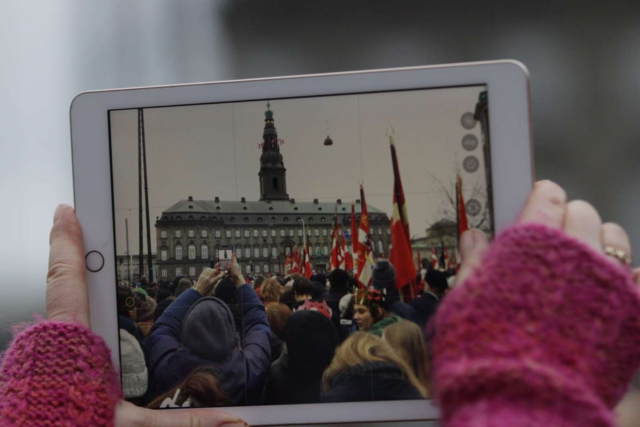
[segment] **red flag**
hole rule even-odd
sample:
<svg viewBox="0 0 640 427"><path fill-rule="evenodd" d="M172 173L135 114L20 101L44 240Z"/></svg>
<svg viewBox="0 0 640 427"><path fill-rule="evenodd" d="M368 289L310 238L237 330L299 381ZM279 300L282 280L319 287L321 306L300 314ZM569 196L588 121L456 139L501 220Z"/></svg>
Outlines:
<svg viewBox="0 0 640 427"><path fill-rule="evenodd" d="M339 239L338 221L337 214L334 217L332 235L332 248L330 262L330 271L332 271L340 266L341 260L340 251L341 251Z"/></svg>
<svg viewBox="0 0 640 427"><path fill-rule="evenodd" d="M459 175L457 175L456 190L457 214L458 236L458 241L459 241L461 234L465 231L469 229L467 217L466 213L466 209L462 192L462 181Z"/></svg>
<svg viewBox="0 0 640 427"><path fill-rule="evenodd" d="M403 289L407 284L409 287L403 291L405 297L405 301L410 300L416 297L415 280L417 273L413 261L413 257L410 236L408 215L407 214L406 202L400 175L395 144L392 136L390 136L390 145L394 176L393 213L391 224L391 234L392 246L389 256L389 260L395 268L396 274L396 289Z"/></svg>
<svg viewBox="0 0 640 427"><path fill-rule="evenodd" d="M296 245L293 250L293 264L291 269L291 273L299 273L299 264L300 266L298 255L299 257L298 249Z"/></svg>
<svg viewBox="0 0 640 427"><path fill-rule="evenodd" d="M444 269L446 269L448 268L449 258L448 252L446 246L443 246L443 252L444 266L443 264Z"/></svg>
<svg viewBox="0 0 640 427"><path fill-rule="evenodd" d="M341 230L340 235L340 244L341 260L339 264L339 268L348 271L349 268L348 263L348 259L350 259L351 258L346 246L346 241L344 235L344 230ZM351 263L352 265L352 260Z"/></svg>
<svg viewBox="0 0 640 427"><path fill-rule="evenodd" d="M421 254L419 250L417 252L417 270L420 270L422 268L421 265Z"/></svg>
<svg viewBox="0 0 640 427"><path fill-rule="evenodd" d="M357 278L360 288L368 288L372 277L372 271L374 264L371 258L372 246L368 214L363 185L360 186L361 202L361 216L358 234L358 256L357 261L358 271Z"/></svg>
<svg viewBox="0 0 640 427"><path fill-rule="evenodd" d="M358 253L358 226L355 215L355 207L354 203L352 203L351 210L351 232L352 248L352 252L354 255Z"/></svg>
<svg viewBox="0 0 640 427"><path fill-rule="evenodd" d="M286 259L286 261L284 269L285 271L284 270L285 275L290 274L291 270L291 258L289 254L287 254Z"/></svg>
<svg viewBox="0 0 640 427"><path fill-rule="evenodd" d="M311 279L313 273L312 270L311 263L310 265L309 246L308 239L306 239L306 242L304 250L304 275L307 279Z"/></svg>
<svg viewBox="0 0 640 427"><path fill-rule="evenodd" d="M431 262L432 266L434 269L437 268L438 262L438 260L436 252L434 247L432 244L431 255Z"/></svg>

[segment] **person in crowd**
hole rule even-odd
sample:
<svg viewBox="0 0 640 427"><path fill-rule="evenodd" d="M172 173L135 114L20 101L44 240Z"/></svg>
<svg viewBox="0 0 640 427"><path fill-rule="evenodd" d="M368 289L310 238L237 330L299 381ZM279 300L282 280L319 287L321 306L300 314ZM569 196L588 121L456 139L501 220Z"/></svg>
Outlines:
<svg viewBox="0 0 640 427"><path fill-rule="evenodd" d="M258 291L261 287L266 278L264 275L258 274L255 278L253 282L254 290Z"/></svg>
<svg viewBox="0 0 640 427"><path fill-rule="evenodd" d="M415 321L416 317L413 307L401 300L399 291L396 288L396 276L394 266L387 260L382 259L377 261L374 267L372 275L372 287L384 294L384 302L383 306L384 310L392 313L404 319Z"/></svg>
<svg viewBox="0 0 640 427"><path fill-rule="evenodd" d="M192 284L191 280L190 280L186 278L182 278L178 283L178 285L176 289L175 290L174 295L177 299L182 293L188 289L192 288L193 284Z"/></svg>
<svg viewBox="0 0 640 427"><path fill-rule="evenodd" d="M147 405L147 408L157 409L170 408L216 407L225 406L229 404L229 399L222 388L216 376L216 370L209 366L203 366L196 369L192 372L177 386L163 394L157 397Z"/></svg>
<svg viewBox="0 0 640 427"><path fill-rule="evenodd" d="M176 276L171 283L170 288L172 295L174 295L178 287L181 280L187 277L183 276Z"/></svg>
<svg viewBox="0 0 640 427"><path fill-rule="evenodd" d="M237 290L233 281L229 277L225 277L214 287L214 296L226 303L233 316L236 332L241 341L243 338L243 312L236 298Z"/></svg>
<svg viewBox="0 0 640 427"><path fill-rule="evenodd" d="M207 296L227 273L208 268L203 271L194 288L184 291L164 312L155 324L149 338L149 362L152 396L164 393L178 385L197 367L206 366L216 368L221 386L233 405L254 405L260 403L265 380L271 361L270 328L264 307L252 287L245 282L234 254L228 279L236 288L235 300L241 302L243 332L244 339L240 343L232 314L227 304L219 298Z"/></svg>
<svg viewBox="0 0 640 427"><path fill-rule="evenodd" d="M440 300L445 294L448 287L448 283L444 273L435 269L426 270L423 293L409 303L413 308L415 312L415 319L418 324L424 330L429 321L435 313Z"/></svg>
<svg viewBox="0 0 640 427"><path fill-rule="evenodd" d="M161 280L159 283L157 292L156 297L156 301L159 303L173 295L171 289L171 282L167 280Z"/></svg>
<svg viewBox="0 0 640 427"><path fill-rule="evenodd" d="M286 320L285 329L286 351L272 365L265 388L264 399L264 404L292 404L315 403L320 402L322 374L329 365L331 361L338 342L336 331L328 316L319 311L303 309L295 312Z"/></svg>
<svg viewBox="0 0 640 427"><path fill-rule="evenodd" d="M284 337L284 329L286 321L292 314L291 310L287 305L274 302L270 302L265 305L265 309L270 327L271 331L271 346L272 352L271 357L273 361L277 360L283 352L285 344ZM281 286L278 283L277 286Z"/></svg>
<svg viewBox="0 0 640 427"><path fill-rule="evenodd" d="M149 283L148 278L146 275L142 275L139 280L140 288L145 289L149 287Z"/></svg>
<svg viewBox="0 0 640 427"><path fill-rule="evenodd" d="M329 277L330 285L329 294L325 299L332 311L332 320L337 331L340 343L344 341L351 331L352 323L352 314L346 321L347 324L343 324L345 319L341 315L340 302L342 298L349 294L347 287L349 280L349 276L347 272L341 269L337 268L332 270Z"/></svg>
<svg viewBox="0 0 640 427"><path fill-rule="evenodd" d="M156 301L152 297L147 296L142 300L138 303L136 311L136 317L137 321L136 324L142 333L143 337L148 337L154 322L154 316L157 305Z"/></svg>
<svg viewBox="0 0 640 427"><path fill-rule="evenodd" d="M261 296L264 303L266 305L270 303L279 303L283 290L283 286L274 278L268 278L262 283L261 288Z"/></svg>
<svg viewBox="0 0 640 427"><path fill-rule="evenodd" d="M145 356L137 339L130 334L125 329L119 330L121 374L123 395L126 399L135 403L140 403L140 398L146 393L148 385L148 372L145 360Z"/></svg>
<svg viewBox="0 0 640 427"><path fill-rule="evenodd" d="M146 290L148 296L156 300L157 296L157 288L150 288Z"/></svg>
<svg viewBox="0 0 640 427"><path fill-rule="evenodd" d="M457 284L437 309L433 359L435 391L443 427L526 426L568 427L589 426L612 427L615 423L614 411L640 365L640 271L630 269L631 244L623 228L611 223L603 224L596 210L584 201L567 202L565 192L555 184L544 180L535 186L514 226L507 228L490 245L482 232L474 230L463 232L460 242L462 265L456 277ZM153 427L176 425L216 425L243 422L238 417L214 410L152 411L122 401L120 384L106 342L90 330L87 278L81 226L70 205L57 208L51 233L46 305L48 319L22 328L4 353L0 367L0 425L74 425ZM326 372L325 395L339 401L339 392L358 374L353 362L340 349ZM380 396L371 392L374 385L369 374L365 399ZM256 295L247 291L253 311L260 306ZM257 321L264 338L267 343L267 322ZM194 289L185 291L180 298L186 300ZM352 337L354 341L363 336L360 332ZM189 339L182 352L189 351ZM179 384L191 370L172 386Z"/></svg>
<svg viewBox="0 0 640 427"><path fill-rule="evenodd" d="M154 322L158 320L158 319L170 304L173 303L174 299L172 298L167 298L158 303L156 308L154 311Z"/></svg>
<svg viewBox="0 0 640 427"><path fill-rule="evenodd" d="M312 295L312 299L315 301L319 301L324 300L329 296L329 292L325 283L323 283L316 281L312 281L313 290Z"/></svg>
<svg viewBox="0 0 640 427"><path fill-rule="evenodd" d="M296 302L294 305L294 309L306 300L309 300L313 298L313 284L307 279L303 277L294 280L292 287L293 296Z"/></svg>
<svg viewBox="0 0 640 427"><path fill-rule="evenodd" d="M125 330L137 340L145 355L147 354L147 347L144 341L144 336L135 322L137 315L137 303L142 299L143 295L140 293L133 291L130 287L123 283L118 283L117 288L118 323L119 330Z"/></svg>
<svg viewBox="0 0 640 427"><path fill-rule="evenodd" d="M367 332L381 337L383 332L386 327L393 323L401 320L401 318L384 310L384 295L379 291L372 287L368 289L356 289L354 296L354 312L353 319L360 331Z"/></svg>
<svg viewBox="0 0 640 427"><path fill-rule="evenodd" d="M313 274L310 280L313 282L316 282L322 284L326 289L327 282L327 278L325 274L326 273L320 272Z"/></svg>
<svg viewBox="0 0 640 427"><path fill-rule="evenodd" d="M427 397L427 390L416 377L409 365L384 341L380 337L362 332L356 332L339 346L331 363L323 374L323 390L321 398L323 402L351 402L364 401L420 399Z"/></svg>
<svg viewBox="0 0 640 427"><path fill-rule="evenodd" d="M389 344L392 349L397 352L404 362L411 368L414 375L429 395L432 388L430 384L431 362L425 341L423 331L418 325L410 321L402 320L391 325L384 330L382 339Z"/></svg>

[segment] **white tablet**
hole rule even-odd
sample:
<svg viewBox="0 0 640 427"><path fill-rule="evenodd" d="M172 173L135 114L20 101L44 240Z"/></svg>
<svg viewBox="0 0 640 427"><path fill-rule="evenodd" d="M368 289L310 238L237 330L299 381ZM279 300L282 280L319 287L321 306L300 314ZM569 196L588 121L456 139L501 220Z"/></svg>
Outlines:
<svg viewBox="0 0 640 427"><path fill-rule="evenodd" d="M336 278L332 289L318 288L336 266L349 271L349 256L355 264L348 274L361 279L353 239L371 262L389 258L393 242L403 242L405 259L393 258L397 276L429 266L453 273L458 262L457 233L463 222L493 235L514 220L533 184L533 169L528 72L522 64L512 61L489 62L88 92L75 97L70 108L76 212L84 230L92 328L109 344L115 365L127 370L123 383L131 400L143 406L160 397L162 407L183 408L181 397L202 368L212 390L204 397L190 396L189 404L221 405L254 425L416 420L436 419L438 414L432 400L425 398L424 382L408 360L342 348L344 342L391 347L385 339L360 340L384 319L393 324L398 314L386 306L367 305L369 318L342 300L349 287ZM266 313L254 289L217 287L214 298L202 299L182 278L195 282L204 269L221 262L229 263L234 253L247 280L279 279L295 270L314 277L314 291L305 297L306 281L281 301L297 308L305 298L330 301L331 313L301 314ZM394 224L394 202L404 199L404 207L395 212L408 222L409 236L401 240ZM326 339L322 322L332 322L338 340ZM377 276L379 283L394 283L390 276ZM392 166L392 143L397 156L397 167ZM145 286L143 276L157 286Z"/></svg>

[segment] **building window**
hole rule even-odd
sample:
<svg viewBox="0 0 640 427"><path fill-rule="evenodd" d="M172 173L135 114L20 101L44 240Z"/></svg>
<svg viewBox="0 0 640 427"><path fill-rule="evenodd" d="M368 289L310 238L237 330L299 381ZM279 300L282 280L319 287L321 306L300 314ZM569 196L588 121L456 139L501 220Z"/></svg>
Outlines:
<svg viewBox="0 0 640 427"><path fill-rule="evenodd" d="M257 237L255 238L259 237L259 230L255 229L253 231L253 237Z"/></svg>
<svg viewBox="0 0 640 427"><path fill-rule="evenodd" d="M231 230L226 230L225 233L226 238L231 238L232 236Z"/></svg>
<svg viewBox="0 0 640 427"><path fill-rule="evenodd" d="M322 234L323 236L327 236L328 234L328 232L326 228L322 230Z"/></svg>
<svg viewBox="0 0 640 427"><path fill-rule="evenodd" d="M311 236L312 235L312 231L311 228L307 228L307 236Z"/></svg>
<svg viewBox="0 0 640 427"><path fill-rule="evenodd" d="M133 271L135 277L139 276L138 275L138 269L134 269L134 273Z"/></svg>
<svg viewBox="0 0 640 427"><path fill-rule="evenodd" d="M382 228L378 228L378 234L381 235L383 234L383 232Z"/></svg>
<svg viewBox="0 0 640 427"><path fill-rule="evenodd" d="M247 258L251 258L251 249L250 247L246 247L245 250L245 257Z"/></svg>
<svg viewBox="0 0 640 427"><path fill-rule="evenodd" d="M302 229L298 229L298 232L297 233L298 237L302 237L303 233L303 230Z"/></svg>
<svg viewBox="0 0 640 427"><path fill-rule="evenodd" d="M286 248L285 246L285 253L287 256L291 255L291 247L287 246Z"/></svg>
<svg viewBox="0 0 640 427"><path fill-rule="evenodd" d="M235 236L236 238L240 238L241 236L241 232L238 228L236 231L235 229Z"/></svg>
<svg viewBox="0 0 640 427"><path fill-rule="evenodd" d="M251 272L251 266L252 265L248 264L246 266L246 273L250 274Z"/></svg>
<svg viewBox="0 0 640 427"><path fill-rule="evenodd" d="M221 236L221 230L215 230L215 238L220 238Z"/></svg>
<svg viewBox="0 0 640 427"><path fill-rule="evenodd" d="M266 258L269 256L269 249L266 245L264 248L263 246L263 257Z"/></svg>
<svg viewBox="0 0 640 427"><path fill-rule="evenodd" d="M188 237L191 238L195 237L195 230L188 230Z"/></svg>
<svg viewBox="0 0 640 427"><path fill-rule="evenodd" d="M383 255L384 253L384 249L382 240L381 240L379 241L378 242L378 255ZM380 230L381 232L381 229Z"/></svg>
<svg viewBox="0 0 640 427"><path fill-rule="evenodd" d="M278 249L275 245L273 248L272 246L272 256L273 258L277 258L278 256Z"/></svg>
<svg viewBox="0 0 640 427"><path fill-rule="evenodd" d="M160 236L163 240L164 239L167 237L167 233L166 230L161 230L160 232Z"/></svg>
<svg viewBox="0 0 640 427"><path fill-rule="evenodd" d="M254 256L255 258L259 258L260 256L260 249L259 247L255 247L254 250Z"/></svg>
<svg viewBox="0 0 640 427"><path fill-rule="evenodd" d="M266 237L264 238L268 237L268 230L264 229L262 231L262 237Z"/></svg>
<svg viewBox="0 0 640 427"><path fill-rule="evenodd" d="M250 230L246 229L244 231L244 236L245 238L249 238L250 236Z"/></svg>
<svg viewBox="0 0 640 427"><path fill-rule="evenodd" d="M286 231L283 229L280 230L280 235L281 237L285 237L286 235Z"/></svg>
<svg viewBox="0 0 640 427"><path fill-rule="evenodd" d="M167 269L161 269L161 277L166 278L168 275Z"/></svg>
<svg viewBox="0 0 640 427"><path fill-rule="evenodd" d="M176 270L176 277L181 276L182 276L183 272L182 274L182 269L181 267L177 267Z"/></svg>
<svg viewBox="0 0 640 427"><path fill-rule="evenodd" d="M264 273L269 273L269 265L267 264L265 264L263 269Z"/></svg>
<svg viewBox="0 0 640 427"><path fill-rule="evenodd" d="M209 230L203 229L201 231L201 237L204 238L208 237L208 231ZM217 237L219 237L218 235Z"/></svg>
<svg viewBox="0 0 640 427"><path fill-rule="evenodd" d="M299 224L302 220L301 217L297 217L296 220Z"/></svg>
<svg viewBox="0 0 640 427"><path fill-rule="evenodd" d="M325 245L323 247L323 255L325 255L329 254L328 247L329 246Z"/></svg>
<svg viewBox="0 0 640 427"><path fill-rule="evenodd" d="M391 229L389 228L387 228L387 235L391 235Z"/></svg>
<svg viewBox="0 0 640 427"><path fill-rule="evenodd" d="M175 248L175 256L176 260L182 260L183 256L183 252L182 247L181 245L177 245Z"/></svg>
<svg viewBox="0 0 640 427"><path fill-rule="evenodd" d="M291 237L294 237L294 229L289 229L289 233L287 234Z"/></svg>
<svg viewBox="0 0 640 427"><path fill-rule="evenodd" d="M196 276L196 267L189 267L189 276L194 277Z"/></svg>
<svg viewBox="0 0 640 427"><path fill-rule="evenodd" d="M204 244L203 244L201 248L201 258L204 259L208 259L209 257L208 245Z"/></svg>
<svg viewBox="0 0 640 427"><path fill-rule="evenodd" d="M188 246L188 257L191 261L192 260L196 259L196 249L195 245L192 244Z"/></svg>
<svg viewBox="0 0 640 427"><path fill-rule="evenodd" d="M279 268L278 264L274 264L273 267L273 271L274 273L278 273L279 272Z"/></svg>
<svg viewBox="0 0 640 427"><path fill-rule="evenodd" d="M284 217L283 219L283 223L284 221L285 223L289 222L289 221L288 217Z"/></svg>
<svg viewBox="0 0 640 427"><path fill-rule="evenodd" d="M275 217L272 216L270 219L270 221L271 223L275 223Z"/></svg>
<svg viewBox="0 0 640 427"><path fill-rule="evenodd" d="M249 223L249 219L248 217L244 217L243 220L244 223Z"/></svg>
<svg viewBox="0 0 640 427"><path fill-rule="evenodd" d="M232 223L235 223L235 217L230 217L229 221Z"/></svg>
<svg viewBox="0 0 640 427"><path fill-rule="evenodd" d="M236 258L239 259L242 257L242 248L240 247L236 247L235 250Z"/></svg>
<svg viewBox="0 0 640 427"><path fill-rule="evenodd" d="M314 236L318 237L319 235L319 229L315 228L317 229L314 229Z"/></svg>
<svg viewBox="0 0 640 427"><path fill-rule="evenodd" d="M262 217L258 217L257 221L258 223L262 223L263 222L263 218Z"/></svg>
<svg viewBox="0 0 640 427"><path fill-rule="evenodd" d="M309 223L313 222L313 217L309 217L308 220Z"/></svg>
<svg viewBox="0 0 640 427"><path fill-rule="evenodd" d="M323 222L327 221L326 220L325 217L321 217L320 221Z"/></svg>
<svg viewBox="0 0 640 427"><path fill-rule="evenodd" d="M175 230L175 237L177 238L181 238L182 234L182 231L180 230Z"/></svg>
<svg viewBox="0 0 640 427"><path fill-rule="evenodd" d="M166 261L167 259L167 250L163 250L165 249L161 250L161 259L162 261Z"/></svg>
<svg viewBox="0 0 640 427"><path fill-rule="evenodd" d="M271 232L271 237L277 237L277 231L274 229L272 229Z"/></svg>
<svg viewBox="0 0 640 427"><path fill-rule="evenodd" d="M256 265L255 268L255 273L257 274L261 272L261 270L260 265Z"/></svg>

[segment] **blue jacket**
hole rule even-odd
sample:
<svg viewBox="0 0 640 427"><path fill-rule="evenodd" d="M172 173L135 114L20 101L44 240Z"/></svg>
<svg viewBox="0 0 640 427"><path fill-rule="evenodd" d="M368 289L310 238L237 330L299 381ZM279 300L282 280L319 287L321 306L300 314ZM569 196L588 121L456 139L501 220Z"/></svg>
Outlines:
<svg viewBox="0 0 640 427"><path fill-rule="evenodd" d="M182 347L182 323L191 306L202 297L195 289L189 289L181 294L164 312L153 326L149 339L149 360L150 388L153 398L177 386L198 366L211 366L217 371L217 378L230 401L231 405L255 405L260 403L262 392L271 361L270 329L264 307L257 295L250 285L242 285L236 291L236 297L242 310L244 339L238 349L233 351L228 359L220 364L198 357L188 348Z"/></svg>

